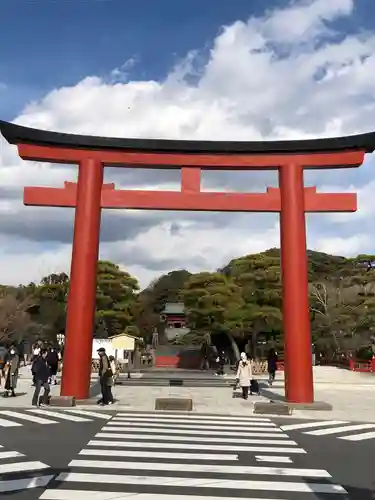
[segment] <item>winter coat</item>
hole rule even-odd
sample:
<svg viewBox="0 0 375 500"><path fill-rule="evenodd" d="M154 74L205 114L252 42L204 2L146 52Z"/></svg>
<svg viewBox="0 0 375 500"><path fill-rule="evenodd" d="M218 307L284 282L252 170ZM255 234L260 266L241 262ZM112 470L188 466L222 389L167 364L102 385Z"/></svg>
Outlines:
<svg viewBox="0 0 375 500"><path fill-rule="evenodd" d="M55 349L54 351L49 351L47 355L47 361L48 365L54 367L54 366L58 366L59 359L58 357L58 353Z"/></svg>
<svg viewBox="0 0 375 500"><path fill-rule="evenodd" d="M101 355L99 362L99 377L103 379L107 379L112 376L112 372L110 370L110 364L108 356L106 354L102 356Z"/></svg>
<svg viewBox="0 0 375 500"><path fill-rule="evenodd" d="M277 369L277 364L278 358L276 353L270 353L268 356L268 364L267 368L269 373L275 372Z"/></svg>
<svg viewBox="0 0 375 500"><path fill-rule="evenodd" d="M245 362L240 361L238 366L236 379L237 378L239 381L239 383L241 387L249 387L252 376L252 372L250 360Z"/></svg>
<svg viewBox="0 0 375 500"><path fill-rule="evenodd" d="M41 357L37 357L33 363L32 367L32 371L34 375L36 381L39 381L43 383L47 383L50 376L50 370L46 360Z"/></svg>
<svg viewBox="0 0 375 500"><path fill-rule="evenodd" d="M18 354L10 355L8 359L6 368L7 370L7 375L5 387L6 390L16 389L17 385L18 377L19 362L19 358Z"/></svg>

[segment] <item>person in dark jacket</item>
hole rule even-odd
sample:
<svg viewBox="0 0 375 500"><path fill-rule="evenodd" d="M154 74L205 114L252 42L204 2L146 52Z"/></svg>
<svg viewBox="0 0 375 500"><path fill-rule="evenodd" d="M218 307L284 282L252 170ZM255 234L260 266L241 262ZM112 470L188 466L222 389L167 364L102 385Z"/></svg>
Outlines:
<svg viewBox="0 0 375 500"><path fill-rule="evenodd" d="M50 387L49 383L50 373L50 369L48 365L47 360L48 351L43 350L40 356L36 358L33 364L32 370L34 374L35 380L35 389L32 401L32 406L39 406L39 401L41 405L48 405L49 399ZM39 400L39 396L42 388L45 390L40 402Z"/></svg>
<svg viewBox="0 0 375 500"><path fill-rule="evenodd" d="M56 377L58 370L59 358L57 350L53 347L51 347L48 352L47 357L47 363L49 367L51 375L51 384L56 385L57 383Z"/></svg>
<svg viewBox="0 0 375 500"><path fill-rule="evenodd" d="M271 348L268 353L267 359L269 378L269 384L271 387L275 379L275 376L277 368L277 363L278 359L277 354L274 348Z"/></svg>
<svg viewBox="0 0 375 500"><path fill-rule="evenodd" d="M7 373L6 377L4 397L8 397L10 394L12 397L16 397L15 391L17 384L19 369L19 356L15 346L11 345L9 352L9 356L7 360L6 367L6 373Z"/></svg>
<svg viewBox="0 0 375 500"><path fill-rule="evenodd" d="M108 357L104 348L99 348L97 352L99 356L99 375L102 398L97 403L103 406L105 405L112 404L111 397L111 391L110 386L112 379L113 375L112 371L110 367L110 362Z"/></svg>

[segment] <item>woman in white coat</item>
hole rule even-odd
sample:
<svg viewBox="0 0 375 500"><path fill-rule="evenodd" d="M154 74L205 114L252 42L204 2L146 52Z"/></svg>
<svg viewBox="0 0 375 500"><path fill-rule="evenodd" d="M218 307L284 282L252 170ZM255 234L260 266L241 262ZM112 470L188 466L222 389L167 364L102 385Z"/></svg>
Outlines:
<svg viewBox="0 0 375 500"><path fill-rule="evenodd" d="M243 352L241 354L241 358L239 362L237 373L236 377L239 384L242 389L242 394L244 399L248 399L249 389L252 376L252 373L250 361L247 359L247 355Z"/></svg>

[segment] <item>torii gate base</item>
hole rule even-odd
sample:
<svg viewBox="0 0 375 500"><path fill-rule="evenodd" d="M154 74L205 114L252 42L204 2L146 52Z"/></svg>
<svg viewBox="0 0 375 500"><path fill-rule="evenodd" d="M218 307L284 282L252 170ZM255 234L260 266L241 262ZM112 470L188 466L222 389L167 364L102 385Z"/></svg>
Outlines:
<svg viewBox="0 0 375 500"><path fill-rule="evenodd" d="M9 143L18 145L19 154L22 159L60 163L79 164L78 186L68 184L63 188L25 188L24 204L51 206L75 206L75 220L63 374L61 392L62 396L73 396L77 399L86 399L89 393L92 341L95 308L96 274L99 241L101 208L258 212L280 212L282 282L283 286L283 315L285 350L285 380L286 402L293 404L311 405L314 401L308 291L308 275L306 247L305 211L356 211L356 194L317 194L314 188L304 188L303 168L327 168L356 167L361 166L365 153L374 151L375 133L343 138L296 141L256 142L212 142L123 139L80 136L41 131L0 122L0 130ZM181 192L164 192L115 190L113 185L103 186L103 165L181 169ZM251 194L200 192L200 169L232 170L278 169L280 189L268 189L266 193Z"/></svg>

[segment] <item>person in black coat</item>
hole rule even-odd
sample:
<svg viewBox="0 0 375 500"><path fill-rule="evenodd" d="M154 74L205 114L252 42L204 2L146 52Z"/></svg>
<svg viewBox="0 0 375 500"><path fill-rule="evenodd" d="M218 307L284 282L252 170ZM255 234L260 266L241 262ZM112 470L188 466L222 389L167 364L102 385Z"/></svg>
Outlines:
<svg viewBox="0 0 375 500"><path fill-rule="evenodd" d="M44 350L41 352L41 356L37 357L33 363L32 371L33 371L35 379L35 389L32 401L32 406L39 406L39 403L43 405L47 405L49 400L50 387L49 383L49 379L51 375L47 360L48 351ZM39 396L42 388L44 389L44 393L42 397L40 403L39 400Z"/></svg>
<svg viewBox="0 0 375 500"><path fill-rule="evenodd" d="M57 383L56 377L58 370L59 358L57 350L53 347L51 347L48 352L47 357L47 363L49 367L51 375L51 384L52 384L56 385Z"/></svg>
<svg viewBox="0 0 375 500"><path fill-rule="evenodd" d="M271 348L268 353L267 359L269 378L269 384L271 387L275 379L275 373L276 375L278 357L276 352L274 348Z"/></svg>

